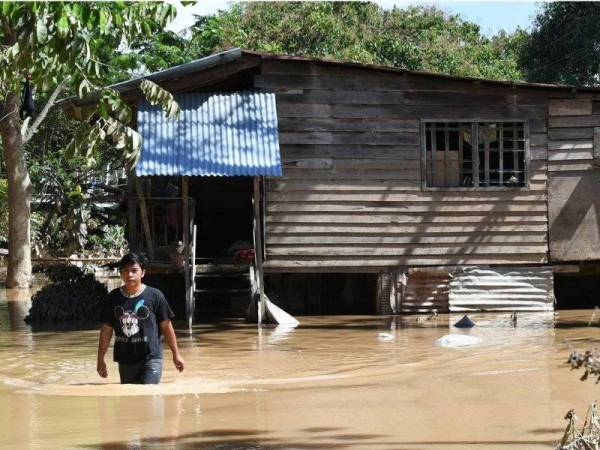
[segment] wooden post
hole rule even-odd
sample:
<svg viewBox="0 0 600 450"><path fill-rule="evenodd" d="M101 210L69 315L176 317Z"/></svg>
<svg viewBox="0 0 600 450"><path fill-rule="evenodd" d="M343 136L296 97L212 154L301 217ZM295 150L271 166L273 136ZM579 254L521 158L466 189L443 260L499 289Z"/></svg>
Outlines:
<svg viewBox="0 0 600 450"><path fill-rule="evenodd" d="M140 213L142 221L143 228L146 240L148 257L151 261L153 258L153 245L149 222L148 217L145 200L143 187L140 179L136 177L136 184L140 209Z"/></svg>
<svg viewBox="0 0 600 450"><path fill-rule="evenodd" d="M255 258L257 274L257 279L260 296L260 301L257 309L258 311L258 325L261 326L263 316L266 310L266 304L264 290L263 270L262 249L262 236L261 227L260 204L260 178L255 176L253 180L254 192L253 198L254 214L253 222L254 224L254 240Z"/></svg>
<svg viewBox="0 0 600 450"><path fill-rule="evenodd" d="M196 247L197 228L195 223L192 228L191 255L191 266L190 270L191 274L191 280L189 290L190 301L191 307L190 305L191 312L190 317L193 319L195 308L195 298L194 294L195 288L195 283L196 269L195 265ZM191 331L191 319L189 325Z"/></svg>
<svg viewBox="0 0 600 450"><path fill-rule="evenodd" d="M129 228L128 232L129 248L135 252L139 251L139 246L137 232L137 204L135 200L136 186L136 179L135 168L128 171L128 194L127 198L128 204L128 214Z"/></svg>
<svg viewBox="0 0 600 450"><path fill-rule="evenodd" d="M186 316L188 324L188 329L191 334L192 329L193 313L192 309L193 291L191 294L191 284L194 280L190 280L190 245L189 212L189 201L188 197L189 193L189 178L184 176L182 179L182 185L183 209L182 213L183 227L184 261L184 271L186 300Z"/></svg>

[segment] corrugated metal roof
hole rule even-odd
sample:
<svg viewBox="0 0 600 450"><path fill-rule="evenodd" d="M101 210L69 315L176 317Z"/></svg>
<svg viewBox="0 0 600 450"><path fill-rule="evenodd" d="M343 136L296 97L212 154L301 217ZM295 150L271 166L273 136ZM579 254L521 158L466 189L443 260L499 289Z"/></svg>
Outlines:
<svg viewBox="0 0 600 450"><path fill-rule="evenodd" d="M239 175L256 176L261 175L278 176L282 174L279 148L275 93L239 92L224 94L182 94L175 97L182 111L179 119L167 119L159 106L152 106L144 100L140 102L137 117L138 131L143 139L141 155L135 171L138 176L161 176L174 175L197 176L232 176Z"/></svg>

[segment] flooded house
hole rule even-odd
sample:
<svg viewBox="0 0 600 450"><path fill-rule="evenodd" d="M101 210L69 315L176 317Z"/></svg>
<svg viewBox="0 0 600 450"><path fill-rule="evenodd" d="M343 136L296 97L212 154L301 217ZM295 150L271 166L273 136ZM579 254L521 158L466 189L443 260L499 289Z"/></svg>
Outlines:
<svg viewBox="0 0 600 450"><path fill-rule="evenodd" d="M174 93L183 111L179 120L166 119L159 107L146 104L138 88L141 78L116 85L137 112L137 127L143 139L141 159L130 177L129 238L131 248L149 255L153 275L162 279L199 312L238 313L245 310L252 289L263 288L274 302L293 313L403 313L431 311L508 310L553 310L557 291L560 302L575 302L596 280L596 263L600 258L600 228L598 218L600 194L600 89L464 78L380 66L266 54L233 49L145 77ZM74 100L69 106L75 114L84 104Z"/></svg>

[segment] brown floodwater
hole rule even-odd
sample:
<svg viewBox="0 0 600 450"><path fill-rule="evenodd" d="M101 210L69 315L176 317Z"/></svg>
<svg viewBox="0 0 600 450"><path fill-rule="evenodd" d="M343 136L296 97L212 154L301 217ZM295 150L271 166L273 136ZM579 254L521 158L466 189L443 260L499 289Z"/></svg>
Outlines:
<svg viewBox="0 0 600 450"><path fill-rule="evenodd" d="M191 337L180 331L179 341L187 366L181 375L174 370L167 349L163 382L157 386L119 386L116 364L109 362L109 379L100 379L94 370L98 331L33 331L22 321L29 308L29 292L0 291L0 428L0 449L115 449L119 448L246 449L549 449L555 446L566 424L563 418L568 409L576 408L582 418L588 405L600 396L600 384L579 381L580 371L571 371L565 363L571 347L585 349L598 341L600 323L588 324L592 311L567 311L519 314L516 328L512 326L509 313L472 314L477 327L462 331L451 326L461 315L443 315L435 322L419 323L414 316L396 320L371 316L300 317L300 328L262 328L235 321L197 325ZM453 348L437 345L435 341L450 333L478 338L472 346Z"/></svg>

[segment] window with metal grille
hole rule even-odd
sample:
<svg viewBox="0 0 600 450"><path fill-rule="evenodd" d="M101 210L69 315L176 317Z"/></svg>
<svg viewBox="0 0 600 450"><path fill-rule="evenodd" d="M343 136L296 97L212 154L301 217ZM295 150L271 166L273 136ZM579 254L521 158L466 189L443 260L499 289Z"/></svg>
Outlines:
<svg viewBox="0 0 600 450"><path fill-rule="evenodd" d="M464 121L457 122L426 121L422 123L423 140L424 174L425 187L494 187L501 188L522 187L527 185L527 139L526 124L522 122L508 122L502 121L486 122Z"/></svg>

